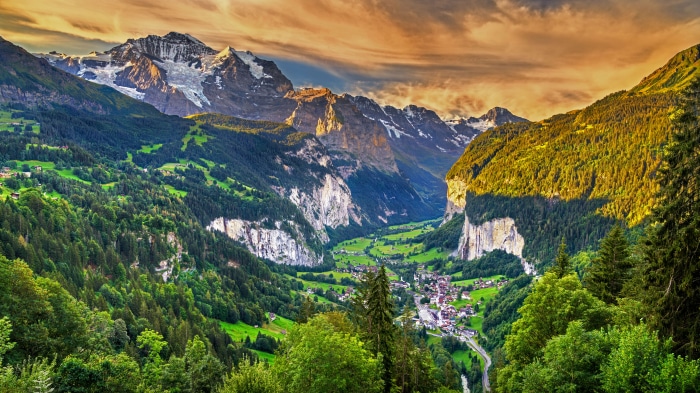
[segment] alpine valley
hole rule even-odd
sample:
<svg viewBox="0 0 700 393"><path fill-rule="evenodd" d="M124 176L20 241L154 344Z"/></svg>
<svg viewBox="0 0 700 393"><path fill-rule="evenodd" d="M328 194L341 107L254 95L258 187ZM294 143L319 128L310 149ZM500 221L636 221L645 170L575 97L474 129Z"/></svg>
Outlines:
<svg viewBox="0 0 700 393"><path fill-rule="evenodd" d="M323 88L296 88L275 63L233 48L213 49L189 34L174 33L133 39L106 51L75 57L56 52L32 54L0 37L0 385L2 392L351 392L700 391L698 250L698 108L700 104L700 44L684 50L629 90L613 93L586 107L532 122L497 106L480 117L441 119L435 111L414 105L399 108Z"/></svg>

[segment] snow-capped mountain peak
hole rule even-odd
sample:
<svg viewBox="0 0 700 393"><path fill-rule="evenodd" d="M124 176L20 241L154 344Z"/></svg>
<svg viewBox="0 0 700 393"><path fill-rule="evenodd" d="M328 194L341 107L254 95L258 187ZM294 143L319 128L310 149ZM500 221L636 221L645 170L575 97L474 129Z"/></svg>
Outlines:
<svg viewBox="0 0 700 393"><path fill-rule="evenodd" d="M151 35L142 38L130 39L106 52L93 52L85 56L70 57L55 52L36 55L46 59L52 64L64 70L94 82L110 86L134 98L147 101L165 113L183 115L207 111L227 112L226 107L250 106L251 111L259 112L258 104L251 97L282 97L293 88L292 84L281 72L274 63L260 59L249 51L237 51L229 46L218 52L188 34L172 32L163 36ZM230 91L224 97L220 96L223 90ZM257 112L254 117L264 116ZM250 102L241 104L242 100Z"/></svg>

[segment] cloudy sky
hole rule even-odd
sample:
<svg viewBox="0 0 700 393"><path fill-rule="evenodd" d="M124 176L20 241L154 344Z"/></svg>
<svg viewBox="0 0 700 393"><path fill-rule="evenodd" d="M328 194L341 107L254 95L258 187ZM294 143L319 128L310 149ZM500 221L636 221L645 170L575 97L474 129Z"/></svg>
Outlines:
<svg viewBox="0 0 700 393"><path fill-rule="evenodd" d="M505 106L517 114L535 120L585 106L608 93L632 87L676 53L700 42L700 0L301 0L120 0L108 2L97 0L5 0L0 3L0 36L34 52L55 50L71 54L85 54L93 50L106 50L128 39L176 31L193 35L217 50L229 45L275 61L297 86L328 86L335 92L367 95L382 103L402 107L412 102L435 110L443 117L479 115L492 106Z"/></svg>

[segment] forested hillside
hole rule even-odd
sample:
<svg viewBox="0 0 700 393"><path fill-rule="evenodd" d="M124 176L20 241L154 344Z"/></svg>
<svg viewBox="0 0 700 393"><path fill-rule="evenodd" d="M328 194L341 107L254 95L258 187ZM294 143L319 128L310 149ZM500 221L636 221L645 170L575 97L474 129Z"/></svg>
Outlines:
<svg viewBox="0 0 700 393"><path fill-rule="evenodd" d="M564 243L559 249L553 267L533 284L529 292L525 286L500 293L494 302L491 316L484 321L484 328L490 332L490 345L503 343L503 348L496 351L497 369L491 374L498 392L557 391L626 392L632 391L695 392L700 388L700 369L697 332L699 322L697 269L700 264L697 251L697 201L698 163L697 150L700 131L700 81L695 81L684 92L672 128L673 134L658 171L659 190L655 195L658 201L643 240L630 245L622 228L615 226L603 240L593 258L582 264L568 256ZM513 314L514 307L518 307L518 315Z"/></svg>
<svg viewBox="0 0 700 393"><path fill-rule="evenodd" d="M525 239L524 257L540 265L547 265L554 257L559 237L565 237L572 253L591 247L617 222L630 227L643 225L656 202L658 168L671 135L671 123L678 115L677 95L698 75L698 47L694 46L678 54L631 90L614 93L583 109L557 115L539 122L506 124L477 136L446 176L449 187L448 198L476 223L507 216L513 218L518 229Z"/></svg>
<svg viewBox="0 0 700 393"><path fill-rule="evenodd" d="M0 86L5 93L0 115L0 392L178 392L253 391L245 380L249 375L263 391L361 391L448 392L460 386L456 363L434 346L434 355L424 346L425 334L394 325L396 313L384 268L358 289L357 299L368 299L353 310L348 302L314 302L293 268L257 258L239 242L205 227L216 217L226 216L259 221L263 227L294 231L315 251L324 253L321 231L311 224L301 206L284 197L284 190L309 190L336 175L325 150L314 137L278 123L248 121L215 115L201 115L189 120L163 115L133 100L120 97L116 92L64 75L36 59L15 54L5 46L9 58L20 57L19 63L5 62ZM270 329L275 318L286 322L274 337L261 333L259 327ZM257 332L234 340L231 328ZM326 224L332 238L343 230ZM343 308L347 313L314 314ZM271 385L264 385L266 376L275 376ZM359 219L346 232L360 229ZM335 364L342 361L345 365L341 374ZM294 328L292 320L305 324Z"/></svg>

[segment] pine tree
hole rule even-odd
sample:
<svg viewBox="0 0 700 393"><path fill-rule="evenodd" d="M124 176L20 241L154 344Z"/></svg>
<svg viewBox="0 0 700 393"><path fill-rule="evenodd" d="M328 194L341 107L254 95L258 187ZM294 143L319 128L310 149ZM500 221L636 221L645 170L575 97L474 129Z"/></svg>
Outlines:
<svg viewBox="0 0 700 393"><path fill-rule="evenodd" d="M313 317L316 312L314 303L310 297L306 296L301 306L297 319L297 323L307 323L309 319Z"/></svg>
<svg viewBox="0 0 700 393"><path fill-rule="evenodd" d="M561 241L552 271L556 274L558 278L562 278L571 272L571 265L570 258L566 251L567 246L565 237L562 237Z"/></svg>
<svg viewBox="0 0 700 393"><path fill-rule="evenodd" d="M367 337L370 342L370 349L376 354L382 353L383 373L382 378L385 382L385 387L384 391L388 393L393 385L391 375L393 367L394 337L395 326L393 321L394 317L394 310L389 282L386 272L386 267L382 265L375 277L369 284L366 302L367 304L367 320L370 322L368 326Z"/></svg>
<svg viewBox="0 0 700 393"><path fill-rule="evenodd" d="M621 227L616 225L611 230L606 237L602 240L600 249L596 258L592 260L591 265L585 275L585 282L587 289L597 297L608 304L614 304L616 300L629 276L632 265L629 259L628 243Z"/></svg>
<svg viewBox="0 0 700 393"><path fill-rule="evenodd" d="M663 338L673 338L675 352L696 358L700 357L700 253L700 153L700 80L696 80L684 91L681 108L673 122L674 131L673 140L669 145L659 175L660 190L658 196L658 206L653 213L655 224L651 226L644 251L644 271L646 294L645 303L650 306L650 323L654 329L658 329Z"/></svg>

